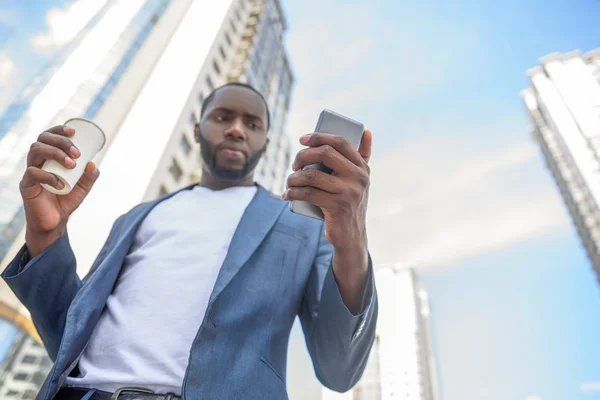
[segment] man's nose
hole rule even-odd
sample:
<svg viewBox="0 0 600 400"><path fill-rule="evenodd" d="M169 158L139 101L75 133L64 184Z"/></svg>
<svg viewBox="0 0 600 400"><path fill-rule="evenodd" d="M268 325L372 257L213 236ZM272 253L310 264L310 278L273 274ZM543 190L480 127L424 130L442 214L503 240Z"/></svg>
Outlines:
<svg viewBox="0 0 600 400"><path fill-rule="evenodd" d="M225 131L227 139L234 140L243 140L246 138L243 121L239 118L235 118L229 128Z"/></svg>

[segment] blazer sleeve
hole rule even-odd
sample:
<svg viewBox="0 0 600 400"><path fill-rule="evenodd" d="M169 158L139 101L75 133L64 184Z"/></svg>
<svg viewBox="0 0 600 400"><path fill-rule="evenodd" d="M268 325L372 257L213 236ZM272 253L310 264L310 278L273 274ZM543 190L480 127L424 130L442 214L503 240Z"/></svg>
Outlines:
<svg viewBox="0 0 600 400"><path fill-rule="evenodd" d="M101 263L102 257L109 249L110 238L119 232L118 224L122 217L116 220L100 253L93 266L83 279L77 275L77 263L66 232L57 242L31 260L25 244L1 275L11 289L24 306L28 309L35 327L51 359L55 362L63 335L68 310L78 291Z"/></svg>
<svg viewBox="0 0 600 400"><path fill-rule="evenodd" d="M360 379L365 368L374 339L378 310L378 302L373 273L372 261L369 254L369 266L368 279L363 296L361 313L353 315L343 302L332 268L333 246L327 241L322 228L318 248L299 315L305 336L308 350L312 359L317 378L325 386L334 391L345 392L351 389Z"/></svg>
<svg viewBox="0 0 600 400"><path fill-rule="evenodd" d="M25 244L1 275L16 296L29 311L33 322L52 360L56 359L63 332L68 308L82 284L76 272L76 260L69 242L67 232L59 240L43 252L30 260Z"/></svg>

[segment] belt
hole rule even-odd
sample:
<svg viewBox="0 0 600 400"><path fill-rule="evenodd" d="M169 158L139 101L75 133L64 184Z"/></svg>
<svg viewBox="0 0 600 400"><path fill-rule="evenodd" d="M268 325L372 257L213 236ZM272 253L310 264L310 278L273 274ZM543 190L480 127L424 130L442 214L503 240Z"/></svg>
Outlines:
<svg viewBox="0 0 600 400"><path fill-rule="evenodd" d="M91 389L77 388L62 388L54 398L54 400L128 400L181 400L181 397L171 393L167 394L157 394L147 389L131 387L119 388L115 393L113 393L96 390L90 395Z"/></svg>

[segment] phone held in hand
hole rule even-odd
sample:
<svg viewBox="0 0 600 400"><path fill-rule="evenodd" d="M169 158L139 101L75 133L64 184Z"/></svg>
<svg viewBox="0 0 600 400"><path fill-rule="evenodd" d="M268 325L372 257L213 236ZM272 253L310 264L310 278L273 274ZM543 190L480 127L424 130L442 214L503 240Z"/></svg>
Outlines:
<svg viewBox="0 0 600 400"><path fill-rule="evenodd" d="M344 137L352 144L355 149L358 149L364 130L364 125L347 117L326 109L321 112L315 130L318 133L326 133ZM305 201L294 200L290 202L290 208L292 212L309 217L323 220L324 216L322 210L317 206L311 204ZM303 170L313 168L326 173L331 174L331 170L321 163L305 166Z"/></svg>

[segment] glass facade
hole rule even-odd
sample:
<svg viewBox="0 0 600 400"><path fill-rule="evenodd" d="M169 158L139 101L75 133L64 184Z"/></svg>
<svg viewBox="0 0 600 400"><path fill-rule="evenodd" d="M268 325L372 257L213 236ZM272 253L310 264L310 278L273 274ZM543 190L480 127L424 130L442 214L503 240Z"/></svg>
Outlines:
<svg viewBox="0 0 600 400"><path fill-rule="evenodd" d="M44 71L40 73L12 104L0 118L0 257L4 256L25 223L18 186L25 168L25 157L30 145L44 128L60 124L69 118L77 116L93 119L133 59L172 0L132 0L128 2L110 1ZM61 87L70 92L61 97ZM107 51L99 55L103 45Z"/></svg>
<svg viewBox="0 0 600 400"><path fill-rule="evenodd" d="M123 33L122 41L134 36L134 39L123 56L115 55L120 62L114 70L105 84L88 107L83 118L93 119L97 112L105 102L112 90L134 58L158 21L172 0L152 0L147 2L145 6L136 17L129 28Z"/></svg>
<svg viewBox="0 0 600 400"><path fill-rule="evenodd" d="M280 194L285 188L285 181L291 161L291 142L285 131L286 122L294 79L291 70L283 42L283 36L287 28L280 4L278 0L260 0L252 3L250 13L247 19L241 42L233 64L229 80L237 80L247 82L261 92L266 98L271 114L270 144L265 155L257 167L256 180L272 191Z"/></svg>

